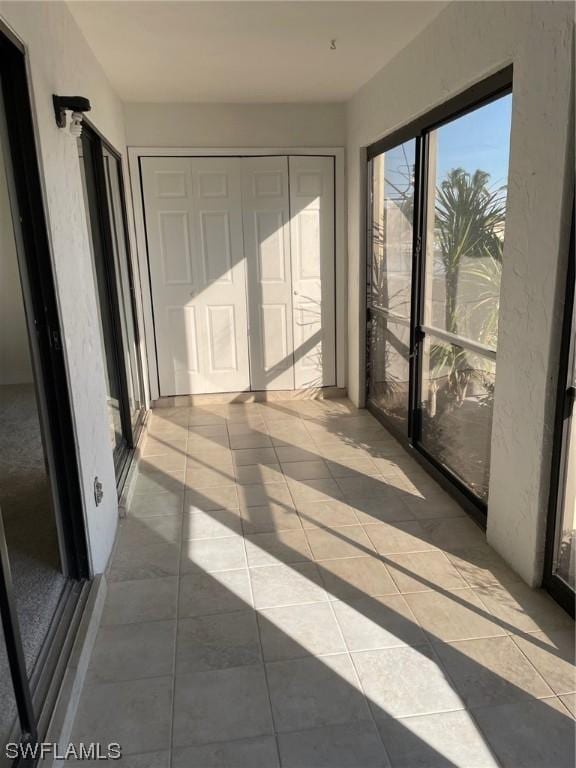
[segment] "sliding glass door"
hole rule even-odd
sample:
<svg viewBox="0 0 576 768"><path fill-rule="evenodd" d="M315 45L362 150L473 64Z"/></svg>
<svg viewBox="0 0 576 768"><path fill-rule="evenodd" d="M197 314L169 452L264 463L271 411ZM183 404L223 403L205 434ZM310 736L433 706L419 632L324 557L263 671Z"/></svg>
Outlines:
<svg viewBox="0 0 576 768"><path fill-rule="evenodd" d="M506 192L511 121L511 69L501 73L369 149L368 189L367 318L367 405L390 429L417 449L419 453L479 510L485 511L489 488L491 427L496 370L499 306L506 214Z"/></svg>
<svg viewBox="0 0 576 768"><path fill-rule="evenodd" d="M462 484L481 500L486 501L488 494L491 431L496 365L501 272L506 212L506 192L511 114L511 96L507 95L447 123L427 134L427 194L425 200L427 223L420 350L421 369L420 410L421 417L419 438L426 451L459 479Z"/></svg>
<svg viewBox="0 0 576 768"><path fill-rule="evenodd" d="M378 410L391 428L407 435L409 412L409 377L412 277L415 151L417 141L411 140L375 156L369 164L370 206L368 289L369 361L367 397L370 405Z"/></svg>
<svg viewBox="0 0 576 768"><path fill-rule="evenodd" d="M129 253L120 159L93 129L85 125L78 144L90 238L99 317L101 346L105 367L110 445L114 460L118 485L122 485L130 449L135 446L144 413L143 381L140 360L139 339L134 296L134 284Z"/></svg>

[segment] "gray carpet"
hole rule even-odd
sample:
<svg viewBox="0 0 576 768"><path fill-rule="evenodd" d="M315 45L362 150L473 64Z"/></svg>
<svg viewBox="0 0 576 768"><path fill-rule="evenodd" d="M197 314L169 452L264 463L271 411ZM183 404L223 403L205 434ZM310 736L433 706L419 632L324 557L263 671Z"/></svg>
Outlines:
<svg viewBox="0 0 576 768"><path fill-rule="evenodd" d="M46 470L34 389L31 385L0 386L0 505L4 525L25 657L28 673L32 671L58 604L66 580L61 572L56 526L50 496L49 482ZM12 718L13 695L9 676L3 637L0 640L0 734L4 734L6 725Z"/></svg>

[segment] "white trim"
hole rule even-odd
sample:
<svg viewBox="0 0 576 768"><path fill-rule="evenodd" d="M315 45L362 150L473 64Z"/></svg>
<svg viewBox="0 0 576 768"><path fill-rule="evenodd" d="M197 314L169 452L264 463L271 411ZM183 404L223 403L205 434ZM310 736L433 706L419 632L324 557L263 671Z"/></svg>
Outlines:
<svg viewBox="0 0 576 768"><path fill-rule="evenodd" d="M152 301L148 276L149 272L141 186L139 161L141 157L169 157L173 156L200 157L259 156L289 155L333 156L335 161L335 266L336 288L336 333L337 387L346 388L347 352L346 334L347 324L347 266L345 205L345 151L343 147L220 148L169 147L128 147L129 174L134 216L138 262L140 266L142 304L148 371L150 399L156 401L159 397L157 361L154 334Z"/></svg>

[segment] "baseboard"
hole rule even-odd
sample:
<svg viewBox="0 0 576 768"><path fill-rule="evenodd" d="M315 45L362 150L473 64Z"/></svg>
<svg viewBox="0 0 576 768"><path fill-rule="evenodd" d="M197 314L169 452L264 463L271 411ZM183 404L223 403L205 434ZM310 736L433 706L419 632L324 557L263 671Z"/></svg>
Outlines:
<svg viewBox="0 0 576 768"><path fill-rule="evenodd" d="M152 402L151 408L199 406L205 405L218 404L285 401L292 400L328 399L346 397L347 393L346 388L336 387L323 387L294 390L273 390L208 394L186 395L162 397Z"/></svg>

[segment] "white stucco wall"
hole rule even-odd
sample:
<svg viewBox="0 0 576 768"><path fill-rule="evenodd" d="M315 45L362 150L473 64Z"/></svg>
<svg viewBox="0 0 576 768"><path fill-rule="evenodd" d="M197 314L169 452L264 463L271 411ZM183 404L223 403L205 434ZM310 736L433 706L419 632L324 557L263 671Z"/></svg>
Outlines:
<svg viewBox="0 0 576 768"><path fill-rule="evenodd" d="M429 27L359 91L348 104L348 123L349 391L355 403L363 398L363 202L363 148L512 62L514 66L513 107L508 206L502 287L488 520L488 540L531 586L540 583L548 491L551 439L561 303L557 301L559 281L563 281L567 252L569 188L574 161L568 148L572 135L572 65L573 5L568 3L464 2L451 4Z"/></svg>
<svg viewBox="0 0 576 768"><path fill-rule="evenodd" d="M115 535L117 519L116 485L108 432L104 371L99 335L96 298L76 143L67 130L58 129L55 123L51 94L82 95L89 98L93 108L89 118L118 150L125 154L125 142L122 107L65 5L59 2L0 2L0 15L27 47L34 110L36 116L41 168L44 183L49 227L74 415L91 555L94 573L101 572L106 564ZM96 509L93 494L93 482L95 474L103 481L104 500Z"/></svg>
<svg viewBox="0 0 576 768"><path fill-rule="evenodd" d="M125 103L126 137L129 146L185 147L332 147L343 146L346 142L345 104L165 104Z"/></svg>

